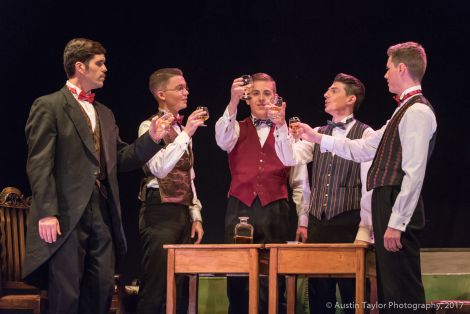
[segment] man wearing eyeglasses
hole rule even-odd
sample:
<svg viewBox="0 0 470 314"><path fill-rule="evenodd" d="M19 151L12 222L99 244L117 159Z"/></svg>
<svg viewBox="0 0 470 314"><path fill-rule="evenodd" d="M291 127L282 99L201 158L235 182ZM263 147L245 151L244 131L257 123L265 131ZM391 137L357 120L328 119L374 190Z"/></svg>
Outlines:
<svg viewBox="0 0 470 314"><path fill-rule="evenodd" d="M242 77L235 79L232 84L230 101L223 115L217 122L215 127L217 144L228 153L229 165L232 179L228 193L229 197L225 220L225 243L233 243L234 228L241 216L249 217L248 222L254 226L253 243L285 243L289 238L288 229L289 213L290 209L288 203L288 181L293 190L293 199L297 206L298 222L296 237L304 242L307 237L308 205L310 191L306 166L285 167L276 155L274 144L274 127L271 121L267 119L267 112L266 107L276 95L276 84L272 77L264 73L252 74L252 84L244 87L244 81ZM248 282L246 278L238 277L227 277L227 294L230 302L229 313L247 313L248 305ZM248 87L249 99L245 101L250 107L251 115L240 122L236 120L237 108L240 100ZM267 299L268 293L266 277L260 279L260 313L267 313ZM279 300L284 300L284 281L280 280ZM285 313L285 302L280 301L279 313Z"/></svg>
<svg viewBox="0 0 470 314"><path fill-rule="evenodd" d="M175 123L167 126L168 130L167 134L163 137L164 147L148 161L144 169L146 176L142 183L141 192L139 197L142 202L139 225L140 235L143 246L143 256L142 260L143 272L141 283L139 288L138 313L165 313L165 309L167 260L167 252L163 248L163 244L179 244L200 243L203 236L202 220L200 211L202 206L197 196L194 183L193 156L191 138L197 130L205 121L200 118L206 113L200 109L193 112L188 118L185 126L181 125L181 117L178 112L186 108L189 90L181 70L174 68L164 68L156 71L149 77L149 87L150 91L158 103L158 116L164 117L169 115L175 118ZM187 313L188 301L188 286L187 277L180 276L176 281L178 297L177 313ZM140 124L139 135L145 133L149 127L152 117Z"/></svg>

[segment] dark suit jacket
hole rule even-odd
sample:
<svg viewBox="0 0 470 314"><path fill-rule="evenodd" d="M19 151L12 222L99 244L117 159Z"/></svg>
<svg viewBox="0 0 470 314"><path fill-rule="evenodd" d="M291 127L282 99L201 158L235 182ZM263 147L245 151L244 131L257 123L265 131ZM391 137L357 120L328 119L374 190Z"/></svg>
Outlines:
<svg viewBox="0 0 470 314"><path fill-rule="evenodd" d="M78 103L65 85L60 91L39 98L33 103L25 129L28 145L27 171L32 191L32 201L26 240L26 254L23 269L23 279L27 282L43 288L47 287L47 261L55 251L59 249L79 221L89 201L95 185L95 177L99 169L99 161L94 146L92 134L85 120ZM125 254L127 245L121 222L121 212L117 176L117 172L137 169L144 165L161 147L153 142L148 133L141 136L133 144L129 145L121 141L113 113L109 108L95 101L94 105L98 114L101 128L102 148L106 160L108 188L108 204L110 212L114 245L117 255ZM62 234L54 244L48 244L40 239L38 231L38 220L47 216L58 216Z"/></svg>

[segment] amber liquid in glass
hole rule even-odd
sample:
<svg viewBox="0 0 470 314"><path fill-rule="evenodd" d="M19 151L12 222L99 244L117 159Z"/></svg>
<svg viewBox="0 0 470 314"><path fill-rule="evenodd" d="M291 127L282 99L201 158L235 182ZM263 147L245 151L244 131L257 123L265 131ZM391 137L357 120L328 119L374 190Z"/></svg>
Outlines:
<svg viewBox="0 0 470 314"><path fill-rule="evenodd" d="M237 244L249 244L253 243L253 238L250 236L236 236L238 235L234 236L234 243Z"/></svg>

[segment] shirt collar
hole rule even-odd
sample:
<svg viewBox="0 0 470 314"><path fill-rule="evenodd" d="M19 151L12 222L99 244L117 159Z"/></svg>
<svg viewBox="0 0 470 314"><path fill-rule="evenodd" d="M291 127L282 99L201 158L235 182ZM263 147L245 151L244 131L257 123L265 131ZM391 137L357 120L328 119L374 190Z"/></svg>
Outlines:
<svg viewBox="0 0 470 314"><path fill-rule="evenodd" d="M337 122L341 122L345 123L348 119L353 118L353 121L352 119L351 123L355 120L354 118L354 114L350 114L349 116L343 118L343 119Z"/></svg>
<svg viewBox="0 0 470 314"><path fill-rule="evenodd" d="M413 86L409 88L402 92L400 96L400 100L402 100L405 95L410 92L417 90L422 90L421 85L417 85Z"/></svg>
<svg viewBox="0 0 470 314"><path fill-rule="evenodd" d="M66 84L67 86L72 88L76 90L78 96L80 94L82 90L78 87L69 81L67 79Z"/></svg>

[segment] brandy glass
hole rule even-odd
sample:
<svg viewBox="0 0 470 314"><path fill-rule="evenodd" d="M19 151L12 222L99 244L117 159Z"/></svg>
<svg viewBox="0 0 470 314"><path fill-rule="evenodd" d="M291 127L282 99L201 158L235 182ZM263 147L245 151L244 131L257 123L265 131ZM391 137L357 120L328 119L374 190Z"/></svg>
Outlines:
<svg viewBox="0 0 470 314"><path fill-rule="evenodd" d="M291 134L295 137L293 138L297 138L298 134L298 127L299 129L298 123L300 123L301 122L299 118L294 116L289 119L289 127L291 131Z"/></svg>
<svg viewBox="0 0 470 314"><path fill-rule="evenodd" d="M157 122L157 127L159 127L164 130L169 128L171 125L174 119L174 118L173 114L169 113L165 113L165 114L161 116Z"/></svg>
<svg viewBox="0 0 470 314"><path fill-rule="evenodd" d="M240 221L235 227L234 230L234 243L237 244L249 244L253 243L253 235L254 229L252 225L247 222L249 218L250 217L238 217Z"/></svg>
<svg viewBox="0 0 470 314"><path fill-rule="evenodd" d="M275 94L275 96L271 99L271 103L273 106L269 109L277 113L279 113L280 112L282 108L283 98L277 94Z"/></svg>
<svg viewBox="0 0 470 314"><path fill-rule="evenodd" d="M204 115L203 113L200 117L201 120L205 121L209 119L209 112L207 107L201 106L199 106L195 109L198 110L200 109L204 111ZM208 126L204 124L203 124L202 126Z"/></svg>
<svg viewBox="0 0 470 314"><path fill-rule="evenodd" d="M242 86L247 86L251 84L252 84L253 80L251 75L243 75L242 78ZM251 98L248 93L248 87L245 87L244 95L240 98L243 100L248 100Z"/></svg>

